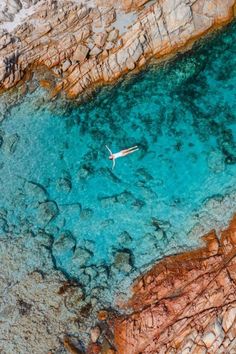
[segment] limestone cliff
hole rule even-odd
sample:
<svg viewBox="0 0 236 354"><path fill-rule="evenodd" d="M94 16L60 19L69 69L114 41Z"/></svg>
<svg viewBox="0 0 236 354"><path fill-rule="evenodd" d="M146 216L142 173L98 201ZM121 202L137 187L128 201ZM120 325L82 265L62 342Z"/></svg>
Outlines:
<svg viewBox="0 0 236 354"><path fill-rule="evenodd" d="M54 95L63 89L69 97L74 97L95 84L111 82L127 72L144 65L150 57L162 58L173 53L186 46L200 36L230 21L234 16L235 0L158 0L154 1L138 0L124 0L120 2L97 0L97 4L92 0L85 3L81 1L67 1L41 0L35 7L33 12L24 23L11 30L4 30L4 22L0 35L0 88L3 90L11 88L25 78L26 73L42 66L50 70L57 79L54 89ZM18 12L22 5L21 1L14 2L18 4Z"/></svg>

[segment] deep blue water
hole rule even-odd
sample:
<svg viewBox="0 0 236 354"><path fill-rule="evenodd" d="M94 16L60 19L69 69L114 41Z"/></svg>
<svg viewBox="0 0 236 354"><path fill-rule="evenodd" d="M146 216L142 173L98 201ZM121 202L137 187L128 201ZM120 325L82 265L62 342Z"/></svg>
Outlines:
<svg viewBox="0 0 236 354"><path fill-rule="evenodd" d="M46 99L47 93L39 88L33 93L27 95L21 103L13 107L1 124L0 157L1 208L0 237L14 237L31 233L32 237L50 238L53 258L57 267L71 277L78 279L88 290L101 285L109 295L111 289L121 291L140 272L146 269L156 260L168 254L199 246L199 237L214 226L220 227L226 224L236 207L236 90L236 22L228 28L171 62L160 67L150 66L147 70L122 81L112 87L100 89L87 101L80 105L60 99L51 102ZM118 159L113 172L105 147L106 143L114 152L137 144L141 150L125 158Z"/></svg>

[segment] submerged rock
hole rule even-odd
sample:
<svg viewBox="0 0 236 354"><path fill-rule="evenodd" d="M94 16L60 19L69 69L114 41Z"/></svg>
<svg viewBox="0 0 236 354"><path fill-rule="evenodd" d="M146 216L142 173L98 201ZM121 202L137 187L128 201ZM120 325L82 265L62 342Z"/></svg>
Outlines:
<svg viewBox="0 0 236 354"><path fill-rule="evenodd" d="M20 136L16 133L8 136L6 136L4 138L4 142L3 146L5 151L11 154L13 154L15 152L20 139Z"/></svg>
<svg viewBox="0 0 236 354"><path fill-rule="evenodd" d="M87 164L88 165L85 165L81 166L78 172L78 178L83 180L88 178L90 174L92 174L94 170L92 166Z"/></svg>
<svg viewBox="0 0 236 354"><path fill-rule="evenodd" d="M47 200L48 196L48 194L46 188L42 185L36 182L30 181L26 181L25 185L24 186L24 191L26 195L26 197L28 196L38 202L44 202Z"/></svg>
<svg viewBox="0 0 236 354"><path fill-rule="evenodd" d="M83 208L80 214L81 219L85 220L90 219L93 215L93 210L89 208L85 208L84 210Z"/></svg>
<svg viewBox="0 0 236 354"><path fill-rule="evenodd" d="M74 237L70 231L64 231L53 243L53 252L59 253L63 253L69 251L74 251L76 245L76 241Z"/></svg>
<svg viewBox="0 0 236 354"><path fill-rule="evenodd" d="M128 232L126 231L123 232L119 235L117 239L120 244L124 247L128 247L126 246L129 245L131 243L132 239L132 238Z"/></svg>
<svg viewBox="0 0 236 354"><path fill-rule="evenodd" d="M73 263L74 263L79 266L83 266L90 260L93 255L94 254L90 251L84 248L80 247L76 247L73 257Z"/></svg>
<svg viewBox="0 0 236 354"><path fill-rule="evenodd" d="M53 236L51 234L41 231L36 234L36 238L40 245L50 248L52 247L53 243Z"/></svg>
<svg viewBox="0 0 236 354"><path fill-rule="evenodd" d="M62 191L68 193L71 191L72 185L71 179L64 177L62 177L57 180L57 188Z"/></svg>
<svg viewBox="0 0 236 354"><path fill-rule="evenodd" d="M130 251L126 251L122 250L117 252L114 257L114 262L113 264L116 269L123 272L128 273L132 270L132 266L131 253Z"/></svg>
<svg viewBox="0 0 236 354"><path fill-rule="evenodd" d="M58 206L57 206L56 202L52 201L47 201L39 204L38 208L39 214L39 216L43 223L47 223L46 224L53 220L58 214L59 212Z"/></svg>

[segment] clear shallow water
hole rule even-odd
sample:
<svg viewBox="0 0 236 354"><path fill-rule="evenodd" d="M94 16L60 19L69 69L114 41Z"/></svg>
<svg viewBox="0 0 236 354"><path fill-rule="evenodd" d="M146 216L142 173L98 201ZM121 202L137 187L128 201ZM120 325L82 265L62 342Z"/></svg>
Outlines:
<svg viewBox="0 0 236 354"><path fill-rule="evenodd" d="M13 107L1 125L0 174L1 192L0 236L30 234L34 237L50 241L54 264L69 276L78 279L90 293L93 288L100 287L99 298L103 287L108 303L113 297L111 291L126 291L126 285L140 272L164 255L195 247L199 244L199 236L213 227L225 225L236 208L236 102L235 98L236 70L236 32L235 23L212 39L161 68L151 67L147 70L110 88L104 88L94 95L93 99L79 106L60 100L49 102L45 99L46 93L41 89L26 97L19 105ZM141 151L122 159L118 159L114 171L112 171L105 144L115 152L137 144Z"/></svg>

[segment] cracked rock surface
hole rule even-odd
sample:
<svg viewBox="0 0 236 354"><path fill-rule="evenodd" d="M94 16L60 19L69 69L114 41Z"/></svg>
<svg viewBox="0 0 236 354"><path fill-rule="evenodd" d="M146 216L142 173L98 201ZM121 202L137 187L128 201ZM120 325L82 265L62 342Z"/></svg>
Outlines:
<svg viewBox="0 0 236 354"><path fill-rule="evenodd" d="M163 58L187 46L190 42L208 32L230 21L234 16L236 0L158 0L154 1L138 0L123 0L118 7L114 1L62 1L42 0L25 21L12 30L5 30L3 21L0 37L0 88L3 90L11 88L25 78L26 73L38 67L44 67L51 71L57 79L52 94L54 95L63 90L70 97L74 97L97 84L112 82L127 72L143 66L150 57ZM14 0L6 2L14 5L14 12L19 12L23 2ZM6 8L1 14L8 14Z"/></svg>
<svg viewBox="0 0 236 354"><path fill-rule="evenodd" d="M220 240L213 231L204 237L206 246L198 250L169 257L156 264L152 269L136 281L133 290L133 295L127 306L131 313L120 317L114 321L115 344L119 354L148 353L146 354L182 353L236 353L236 347L236 221L236 215L228 228L221 233Z"/></svg>

